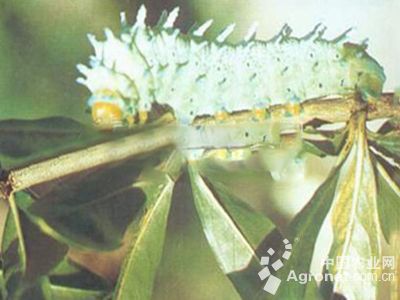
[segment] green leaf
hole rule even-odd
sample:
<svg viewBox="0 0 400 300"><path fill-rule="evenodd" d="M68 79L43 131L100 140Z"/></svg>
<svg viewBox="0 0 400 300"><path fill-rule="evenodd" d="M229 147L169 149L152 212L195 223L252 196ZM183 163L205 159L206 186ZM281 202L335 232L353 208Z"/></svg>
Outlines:
<svg viewBox="0 0 400 300"><path fill-rule="evenodd" d="M110 289L110 284L103 278L91 272L85 268L73 262L68 259L64 259L49 275L50 282L53 286L57 286L65 288L70 288L80 290L102 291L106 291Z"/></svg>
<svg viewBox="0 0 400 300"><path fill-rule="evenodd" d="M243 203L258 203L262 200L266 207L267 213L265 218L261 213L255 214L255 209L249 208L253 217L257 220L257 226L261 223L268 224L270 219L277 227L283 222L276 207L268 201L271 197L271 173L267 172L263 163L258 163L264 158L258 159L255 165L253 160L248 163L238 162L222 162L218 160L209 159L199 162L196 166L203 178L206 178L207 182L211 182L215 189L223 191L228 191L230 195L241 202L241 205L250 206ZM250 229L245 232L251 242L251 238L248 233L259 235L265 234L266 232L255 231ZM254 244L257 245L259 241ZM257 215L256 218L253 214ZM260 235L257 239L261 238Z"/></svg>
<svg viewBox="0 0 400 300"><path fill-rule="evenodd" d="M81 267L67 259L65 259L50 273L49 278L51 285L51 289L52 299L63 300L81 300L79 299L86 300L104 299L104 296L109 292L111 288L107 282L102 278Z"/></svg>
<svg viewBox="0 0 400 300"><path fill-rule="evenodd" d="M20 286L17 282L21 280L19 276L13 276L7 281L12 283L7 286L7 299L18 300L32 299L33 300L52 300L51 289L50 285L46 277L41 278L34 283L30 283L24 282L24 286ZM14 289L17 287L14 285L18 285L18 289Z"/></svg>
<svg viewBox="0 0 400 300"><path fill-rule="evenodd" d="M303 147L302 151L305 153L309 153L317 156L322 157L322 158L333 154L334 150L329 142L321 141L313 141L303 140Z"/></svg>
<svg viewBox="0 0 400 300"><path fill-rule="evenodd" d="M305 294L304 299L321 300L323 300L323 298L319 290L319 288L315 280L313 278L310 283L307 286L307 288Z"/></svg>
<svg viewBox="0 0 400 300"><path fill-rule="evenodd" d="M107 292L100 290L94 290L86 288L81 288L73 287L51 282L51 285L47 279L48 278L43 278L41 284L39 281L39 287L47 289L46 294L42 291L38 290L36 285L36 292L32 287L26 290L20 300L30 299L37 300L43 299L68 300L98 300L103 299ZM6 293L4 283L4 275L2 271L0 271L0 284L1 290L0 299L6 299ZM62 268L57 267L58 271L65 271L65 265L60 267ZM77 269L73 267L69 267L68 273L73 270L77 271ZM79 279L83 279L81 276Z"/></svg>
<svg viewBox="0 0 400 300"><path fill-rule="evenodd" d="M0 272L0 299L3 300L5 297L5 293L4 278L3 269L1 265Z"/></svg>
<svg viewBox="0 0 400 300"><path fill-rule="evenodd" d="M349 272L361 276L375 272L368 268L368 261L375 257L380 257L380 237L377 201L377 189L374 169L369 152L365 130L365 116L354 116L350 124L350 143L349 152L341 167L339 174L339 179L332 211L333 243L330 250L329 258L336 262L326 270L334 276L344 276ZM361 281L347 280L337 280L331 284L325 284L323 288L324 292L341 294L350 299L364 299L376 296L377 281L371 276L366 280ZM347 258L338 261L338 257Z"/></svg>
<svg viewBox="0 0 400 300"><path fill-rule="evenodd" d="M254 250L248 241L229 214L224 208L193 165L190 165L189 170L196 207L205 233L210 245L217 257L220 266L225 275L236 271L245 267L255 255Z"/></svg>
<svg viewBox="0 0 400 300"><path fill-rule="evenodd" d="M400 162L400 132L397 128L397 130L390 131L385 134L375 133L369 132L369 138L372 144L376 149L384 154L389 157L393 158L396 162Z"/></svg>
<svg viewBox="0 0 400 300"><path fill-rule="evenodd" d="M4 280L4 274L2 270L2 269L1 267L0 274L0 298L1 300L6 299L6 292Z"/></svg>
<svg viewBox="0 0 400 300"><path fill-rule="evenodd" d="M288 229L284 236L279 238L272 236L268 237L263 244L263 255L267 255L266 249L270 247L274 249L278 254L282 254L284 250L284 244L282 240L286 237L292 244L292 250L291 255L288 261L284 263L284 267L278 271L276 276L282 280L281 284L274 299L285 299L289 300L296 299L306 299L305 295L309 286L300 284L296 281L290 280L286 280L292 270L296 274L309 273L310 267L314 252L314 248L321 228L331 207L334 197L338 179L338 170L334 169L326 180L317 190L309 202L294 219L290 224Z"/></svg>
<svg viewBox="0 0 400 300"><path fill-rule="evenodd" d="M2 257L4 264L4 272L6 289L9 298L14 299L26 299L27 296L31 299L49 299L49 283L45 275L59 263L65 255L67 251L67 247L57 242L53 239L45 234L34 224L29 219L24 213L17 208L12 194L9 201L11 209L8 215L5 227L2 244Z"/></svg>
<svg viewBox="0 0 400 300"><path fill-rule="evenodd" d="M309 274L315 245L321 228L328 214L332 213L332 223L334 234L334 240L330 255L335 261L337 256L347 256L356 254L366 260L371 255L379 255L379 232L377 232L377 213L373 166L368 155L368 147L366 142L365 127L362 116L354 119L349 126L349 133L345 144L339 156L338 166L332 172L328 179L321 185L305 208L293 220L284 236L292 242L292 254L282 269L275 275L283 281L274 297L267 297L273 299L308 299L311 283L304 285L294 280L288 280L290 274ZM351 298L355 293L361 296L360 300L369 297L371 289L365 288L374 284L370 282L364 286L364 291L361 286L348 281L344 283L340 281L334 283L330 290L325 288L330 286L323 281L324 291L330 299L332 293L337 292ZM264 244L276 250L276 237L268 237ZM363 273L364 269L353 269L354 272ZM332 274L337 274L340 270L330 270ZM364 232L354 231L361 228L365 228ZM278 253L282 252L281 248Z"/></svg>
<svg viewBox="0 0 400 300"><path fill-rule="evenodd" d="M40 160L66 152L85 147L105 139L108 135L97 131L93 128L81 124L74 120L62 117L54 117L36 120L4 120L0 121L0 157L2 164L5 169L9 169L22 166Z"/></svg>
<svg viewBox="0 0 400 300"><path fill-rule="evenodd" d="M197 167L192 163L189 168L189 171L196 208L202 224L204 233L222 271L230 278L240 295L246 299L253 299L259 295L261 290L261 283L258 279L257 274L260 265L256 254L254 250L254 246L259 243L262 237L272 230L273 226L271 222L266 218L252 211L249 206L241 202L230 194L222 185L214 186L201 176ZM260 228L255 228L254 224L259 224Z"/></svg>
<svg viewBox="0 0 400 300"><path fill-rule="evenodd" d="M378 133L383 135L393 131L396 130L400 129L400 119L396 117L395 117L388 120L379 128ZM370 131L369 133L371 133Z"/></svg>
<svg viewBox="0 0 400 300"><path fill-rule="evenodd" d="M312 130L307 130L304 132L303 147L302 152L310 153L321 157L330 156L337 156L339 153L343 145L344 139L346 136L346 131L344 130L340 129L336 131Z"/></svg>
<svg viewBox="0 0 400 300"><path fill-rule="evenodd" d="M134 184L143 165L142 161L134 159L104 166L69 176L65 178L33 187L26 191L16 193L16 199L18 206L26 212L34 222L40 226L42 230L62 241L78 248L88 248L98 250L110 250L120 247L126 229L144 204L145 198L143 192L138 188Z"/></svg>
<svg viewBox="0 0 400 300"><path fill-rule="evenodd" d="M115 300L147 299L151 299L153 284L157 269L161 258L165 237L168 216L171 203L171 199L174 186L176 180L179 176L182 164L182 159L177 153L173 153L168 160L156 169L147 170L142 175L137 185L143 189L147 197L145 213L141 221L137 223L134 229L136 238L133 242L131 250L126 256L122 270L119 277L114 297Z"/></svg>
<svg viewBox="0 0 400 300"><path fill-rule="evenodd" d="M51 288L51 299L62 300L97 300L104 299L105 293L100 291L96 291L80 289L75 288L67 287L52 285Z"/></svg>
<svg viewBox="0 0 400 300"><path fill-rule="evenodd" d="M250 178L252 182L260 183L259 179L267 180L268 176L265 172L261 173L242 170L242 173L232 172L232 176L226 176L226 170L224 171L220 169L214 164L211 165L206 162L202 162L196 165L201 176L206 185L215 196L232 219L244 235L254 249L257 248L261 241L264 239L265 235L273 230L276 226L268 218L261 213L256 211L247 203L239 199L238 195L231 188L231 184L237 185L241 180L247 178L247 181ZM244 184L248 184L246 180Z"/></svg>
<svg viewBox="0 0 400 300"><path fill-rule="evenodd" d="M400 231L400 190L399 185L400 181L396 182L400 177L400 172L396 167L391 165L382 158L376 155L377 162L376 166L377 188L377 196L379 217L380 225L386 241L390 244L392 236Z"/></svg>

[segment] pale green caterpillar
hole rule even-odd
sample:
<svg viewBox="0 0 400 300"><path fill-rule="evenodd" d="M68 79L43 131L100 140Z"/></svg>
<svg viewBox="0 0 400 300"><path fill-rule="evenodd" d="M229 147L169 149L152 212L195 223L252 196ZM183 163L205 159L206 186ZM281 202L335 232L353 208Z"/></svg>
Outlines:
<svg viewBox="0 0 400 300"><path fill-rule="evenodd" d="M300 103L307 99L360 92L364 100L379 99L385 79L383 69L366 51L366 43L356 44L347 42L347 31L333 40L323 39L324 28L318 25L307 35L301 38L292 37L290 28L286 25L277 36L268 41L255 40L255 27L252 27L243 41L235 45L224 42L235 26L230 25L213 41L206 41L202 36L212 22L210 21L184 34L172 26L178 15L178 7L168 14L163 14L157 26L148 28L145 23L146 11L143 5L139 10L136 22L132 27L127 24L124 14L122 14L122 34L116 38L109 29L105 29L106 41L99 42L90 34L89 38L95 50L95 55L91 57L90 68L79 64L78 69L85 77L77 80L87 86L93 94L88 103L91 108L94 120L101 125L116 126L123 124L133 124L138 118L141 123L147 122L147 113L160 106L170 109L180 124L192 124L196 117L228 115L240 111L255 111L257 117L264 118L264 114L260 113L271 105L286 103Z"/></svg>

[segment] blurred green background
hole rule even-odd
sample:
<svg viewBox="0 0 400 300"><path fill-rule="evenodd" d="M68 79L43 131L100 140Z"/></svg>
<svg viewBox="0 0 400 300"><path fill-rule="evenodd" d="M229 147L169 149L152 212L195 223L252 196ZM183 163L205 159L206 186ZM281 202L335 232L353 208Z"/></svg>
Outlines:
<svg viewBox="0 0 400 300"><path fill-rule="evenodd" d="M104 27L109 27L118 34L119 28L119 13L124 10L133 24L138 7L144 1L123 0L54 0L18 1L0 0L0 119L17 118L32 119L57 115L67 116L90 124L90 118L85 112L85 106L89 93L86 88L74 82L79 75L75 67L77 63L87 63L92 51L86 35L92 32L101 40ZM239 23L232 37L233 41L240 39L254 20L260 22L260 37L268 38L277 33L286 21L293 27L296 35L306 34L317 23L321 21L328 25L328 36L334 37L353 25L357 28L356 42L370 36L370 52L384 65L388 79L385 90L393 90L400 82L400 69L397 64L400 51L400 36L394 31L400 9L400 0L379 1L375 0L361 1L329 0L325 1L313 0L300 1L293 0L277 1L212 0L153 0L144 2L149 12L148 22L154 25L163 9L169 10L178 5L182 10L176 25L185 31L195 22L201 23L210 18L214 18L215 22L208 35L212 37L225 26L232 22ZM187 184L180 185L179 195L172 208L163 260L154 291L154 299L239 299L228 279L220 272L204 237L190 200ZM324 164L307 161L305 179L293 178L270 186L274 200L289 216L299 210L327 174L329 168ZM264 211L269 210L263 203L254 206Z"/></svg>

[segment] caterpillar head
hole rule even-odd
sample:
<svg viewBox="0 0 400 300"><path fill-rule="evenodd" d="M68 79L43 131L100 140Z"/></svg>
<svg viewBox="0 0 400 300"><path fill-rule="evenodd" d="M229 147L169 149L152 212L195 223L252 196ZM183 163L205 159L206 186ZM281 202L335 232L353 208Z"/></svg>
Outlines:
<svg viewBox="0 0 400 300"><path fill-rule="evenodd" d="M95 125L101 128L110 129L117 127L122 125L124 117L124 104L121 96L115 91L105 89L97 91L93 94L88 103L90 108L92 119Z"/></svg>
<svg viewBox="0 0 400 300"><path fill-rule="evenodd" d="M135 107L135 102L131 95L135 95L135 91L132 87L128 79L121 75L114 73L110 69L100 66L90 69L79 64L78 69L87 77L78 79L78 82L83 84L88 87L92 94L88 101L88 106L91 113L94 124L103 129L110 129L128 124L132 124L136 113Z"/></svg>
<svg viewBox="0 0 400 300"><path fill-rule="evenodd" d="M95 55L90 58L89 68L83 65L78 65L78 69L86 78L79 78L78 82L86 86L93 93L88 103L95 124L101 127L108 128L124 125L132 125L136 119L143 123L147 122L147 116L152 106L153 98L153 91L151 88L152 78L147 71L148 66L147 62L143 57L137 48L131 46L129 39L129 35L124 35L124 41L115 37L110 29L105 29L106 41L99 41L92 35L88 36L91 43L95 51Z"/></svg>
<svg viewBox="0 0 400 300"><path fill-rule="evenodd" d="M382 66L365 51L367 47L366 44L361 44L345 43L343 47L343 57L350 65L349 74L352 81L357 83L357 88L361 93L364 99L376 99L380 96L386 78Z"/></svg>

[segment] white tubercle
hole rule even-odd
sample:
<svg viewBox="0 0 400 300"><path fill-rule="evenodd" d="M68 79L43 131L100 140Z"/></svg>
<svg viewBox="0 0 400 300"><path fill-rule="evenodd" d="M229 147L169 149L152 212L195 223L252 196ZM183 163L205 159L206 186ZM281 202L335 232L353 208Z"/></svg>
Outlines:
<svg viewBox="0 0 400 300"><path fill-rule="evenodd" d="M83 74L86 75L88 74L90 69L86 66L82 64L78 64L77 67L78 71Z"/></svg>
<svg viewBox="0 0 400 300"><path fill-rule="evenodd" d="M122 26L126 26L127 24L127 19L126 14L125 12L121 12L120 15L120 19Z"/></svg>
<svg viewBox="0 0 400 300"><path fill-rule="evenodd" d="M205 31L212 25L213 21L213 19L211 19L207 21L203 24L197 29L193 32L193 35L196 36L200 37L204 35Z"/></svg>
<svg viewBox="0 0 400 300"><path fill-rule="evenodd" d="M179 7L177 7L173 9L168 16L163 26L165 28L172 28L179 14Z"/></svg>
<svg viewBox="0 0 400 300"><path fill-rule="evenodd" d="M245 36L244 41L247 42L255 38L259 24L258 22L253 22Z"/></svg>
<svg viewBox="0 0 400 300"><path fill-rule="evenodd" d="M216 39L217 42L222 43L226 40L228 36L232 33L236 25L237 24L233 23L228 26L220 33Z"/></svg>
<svg viewBox="0 0 400 300"><path fill-rule="evenodd" d="M147 13L147 11L144 5L143 5L139 8L136 20L135 27L143 28L147 25L145 25L145 21Z"/></svg>

